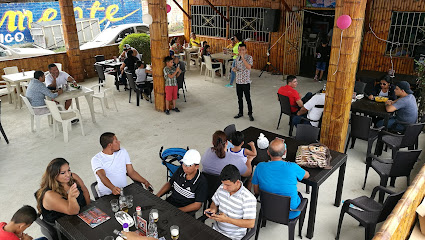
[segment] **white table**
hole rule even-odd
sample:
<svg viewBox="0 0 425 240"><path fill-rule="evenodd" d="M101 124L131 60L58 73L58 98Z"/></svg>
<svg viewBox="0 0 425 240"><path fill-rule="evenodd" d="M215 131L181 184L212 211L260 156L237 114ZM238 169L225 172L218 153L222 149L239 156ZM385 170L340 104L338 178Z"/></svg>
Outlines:
<svg viewBox="0 0 425 240"><path fill-rule="evenodd" d="M14 100L15 100L15 110L17 107L19 101L19 108L22 108L22 104L20 94L21 94L21 90L20 83L23 82L27 81L33 78L34 76L34 72L36 71L26 71L23 73L21 72L12 74L2 75L2 78L6 81L10 83L12 85L16 85L17 93Z"/></svg>
<svg viewBox="0 0 425 240"><path fill-rule="evenodd" d="M230 73L231 70L228 65L229 59L230 61L233 57L232 53L225 54L224 52L219 52L221 53L217 53L211 54L211 58L216 59L222 59L224 63L223 63L226 69L226 75Z"/></svg>
<svg viewBox="0 0 425 240"><path fill-rule="evenodd" d="M60 95L54 99L54 100L58 102L62 105L64 105L66 100L73 99L75 99L76 105L78 110L80 110L79 101L78 102L78 97L84 96L89 106L90 111L91 115L92 121L94 124L96 122L94 113L93 98L94 91L92 89L85 87L81 86L81 88L77 89L70 87L70 90L64 92Z"/></svg>
<svg viewBox="0 0 425 240"><path fill-rule="evenodd" d="M197 47L192 47L190 48L184 48L186 61L187 62L186 67L187 72L189 69L190 71L190 53L197 52L199 51L199 48Z"/></svg>

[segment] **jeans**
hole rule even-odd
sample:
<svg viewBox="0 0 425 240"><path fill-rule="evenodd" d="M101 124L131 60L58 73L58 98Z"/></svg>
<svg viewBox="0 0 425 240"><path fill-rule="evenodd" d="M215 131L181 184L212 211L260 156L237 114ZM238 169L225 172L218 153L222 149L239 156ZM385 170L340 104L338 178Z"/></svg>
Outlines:
<svg viewBox="0 0 425 240"><path fill-rule="evenodd" d="M396 119L395 117L391 117L388 121L388 123L386 127L389 129L395 130L399 132L403 132L405 129L405 127L403 125L396 123ZM378 127L384 126L384 120L379 120L376 125Z"/></svg>
<svg viewBox="0 0 425 240"><path fill-rule="evenodd" d="M243 115L243 95L245 95L245 97L248 107L248 115L252 115L252 107L250 95L250 84L236 84L236 90L238 99L239 109L239 114L242 115Z"/></svg>
<svg viewBox="0 0 425 240"><path fill-rule="evenodd" d="M298 115L293 117L292 119L292 123L295 127L296 126L299 124L307 124L311 125L310 121L307 121L301 118L304 118L302 117L306 118L307 116L307 114L302 115L298 116Z"/></svg>
<svg viewBox="0 0 425 240"><path fill-rule="evenodd" d="M234 80L236 77L236 73L233 71L232 70L233 67L235 67L235 61L233 61L232 66L232 68L230 70L231 75L230 76L230 83L228 84L233 85Z"/></svg>

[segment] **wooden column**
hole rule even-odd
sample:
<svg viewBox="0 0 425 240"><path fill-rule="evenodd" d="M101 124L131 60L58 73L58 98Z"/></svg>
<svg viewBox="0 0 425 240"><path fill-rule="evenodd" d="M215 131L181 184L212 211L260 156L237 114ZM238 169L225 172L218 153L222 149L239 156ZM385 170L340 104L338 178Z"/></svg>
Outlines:
<svg viewBox="0 0 425 240"><path fill-rule="evenodd" d="M166 0L149 0L148 7L153 20L153 22L150 26L151 54L153 76L154 86L155 102L155 106L156 110L161 111L165 111L165 84L163 72L163 68L165 67L165 63L163 61L166 56L169 56L168 31L168 27L166 7Z"/></svg>
<svg viewBox="0 0 425 240"><path fill-rule="evenodd" d="M83 66L83 62L81 57L79 45L79 41L77 31L74 12L73 1L71 0L59 0L60 9L63 28L64 41L68 60L68 66L67 71L75 80L80 81L84 81L85 74Z"/></svg>
<svg viewBox="0 0 425 240"><path fill-rule="evenodd" d="M336 0L334 28L332 42L332 48L326 88L326 101L324 110L320 141L331 149L336 151L343 152L346 138L350 114L351 101L353 92L361 43L363 25L365 14L365 9L367 0ZM341 30L336 25L337 18L342 15L348 15L353 19L350 27L344 30L343 35L340 56L338 65L338 58L341 39ZM333 75L336 69L338 69L335 75Z"/></svg>
<svg viewBox="0 0 425 240"><path fill-rule="evenodd" d="M191 25L191 19L190 19L185 15L183 16L184 30L184 38L187 43L190 41ZM191 17L191 10L189 4L189 0L183 0L183 8Z"/></svg>

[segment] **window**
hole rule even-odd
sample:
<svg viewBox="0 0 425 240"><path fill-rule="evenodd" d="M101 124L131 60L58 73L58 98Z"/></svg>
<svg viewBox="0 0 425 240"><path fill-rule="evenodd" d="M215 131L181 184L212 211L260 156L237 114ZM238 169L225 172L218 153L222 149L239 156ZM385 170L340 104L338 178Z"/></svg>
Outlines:
<svg viewBox="0 0 425 240"><path fill-rule="evenodd" d="M266 42L268 41L268 32L262 31L264 18L264 8L237 7L230 7L230 37L235 35L237 33L242 33L242 39L250 39L255 41Z"/></svg>
<svg viewBox="0 0 425 240"><path fill-rule="evenodd" d="M216 37L226 37L226 21L209 6L199 5L191 5L192 26L192 30L195 34L200 35ZM222 6L216 6L217 10L225 16L227 16L227 8Z"/></svg>
<svg viewBox="0 0 425 240"><path fill-rule="evenodd" d="M415 50L420 46L425 46L425 13L421 12L393 12L392 15L391 24L388 37L388 41L395 43L399 43L399 45L387 43L386 52L387 56L391 53L392 56L411 57L415 55Z"/></svg>

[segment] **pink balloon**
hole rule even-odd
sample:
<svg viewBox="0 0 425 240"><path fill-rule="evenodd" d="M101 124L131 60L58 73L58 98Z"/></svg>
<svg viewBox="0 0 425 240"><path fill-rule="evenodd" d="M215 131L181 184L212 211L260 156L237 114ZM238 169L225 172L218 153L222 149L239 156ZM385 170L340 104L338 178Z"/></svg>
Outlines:
<svg viewBox="0 0 425 240"><path fill-rule="evenodd" d="M167 8L167 12L168 14L171 10L171 6L168 4L167 3L166 10Z"/></svg>
<svg viewBox="0 0 425 240"><path fill-rule="evenodd" d="M350 16L348 15L341 15L337 20L337 26L341 29L343 30L348 28L351 24L352 20Z"/></svg>

